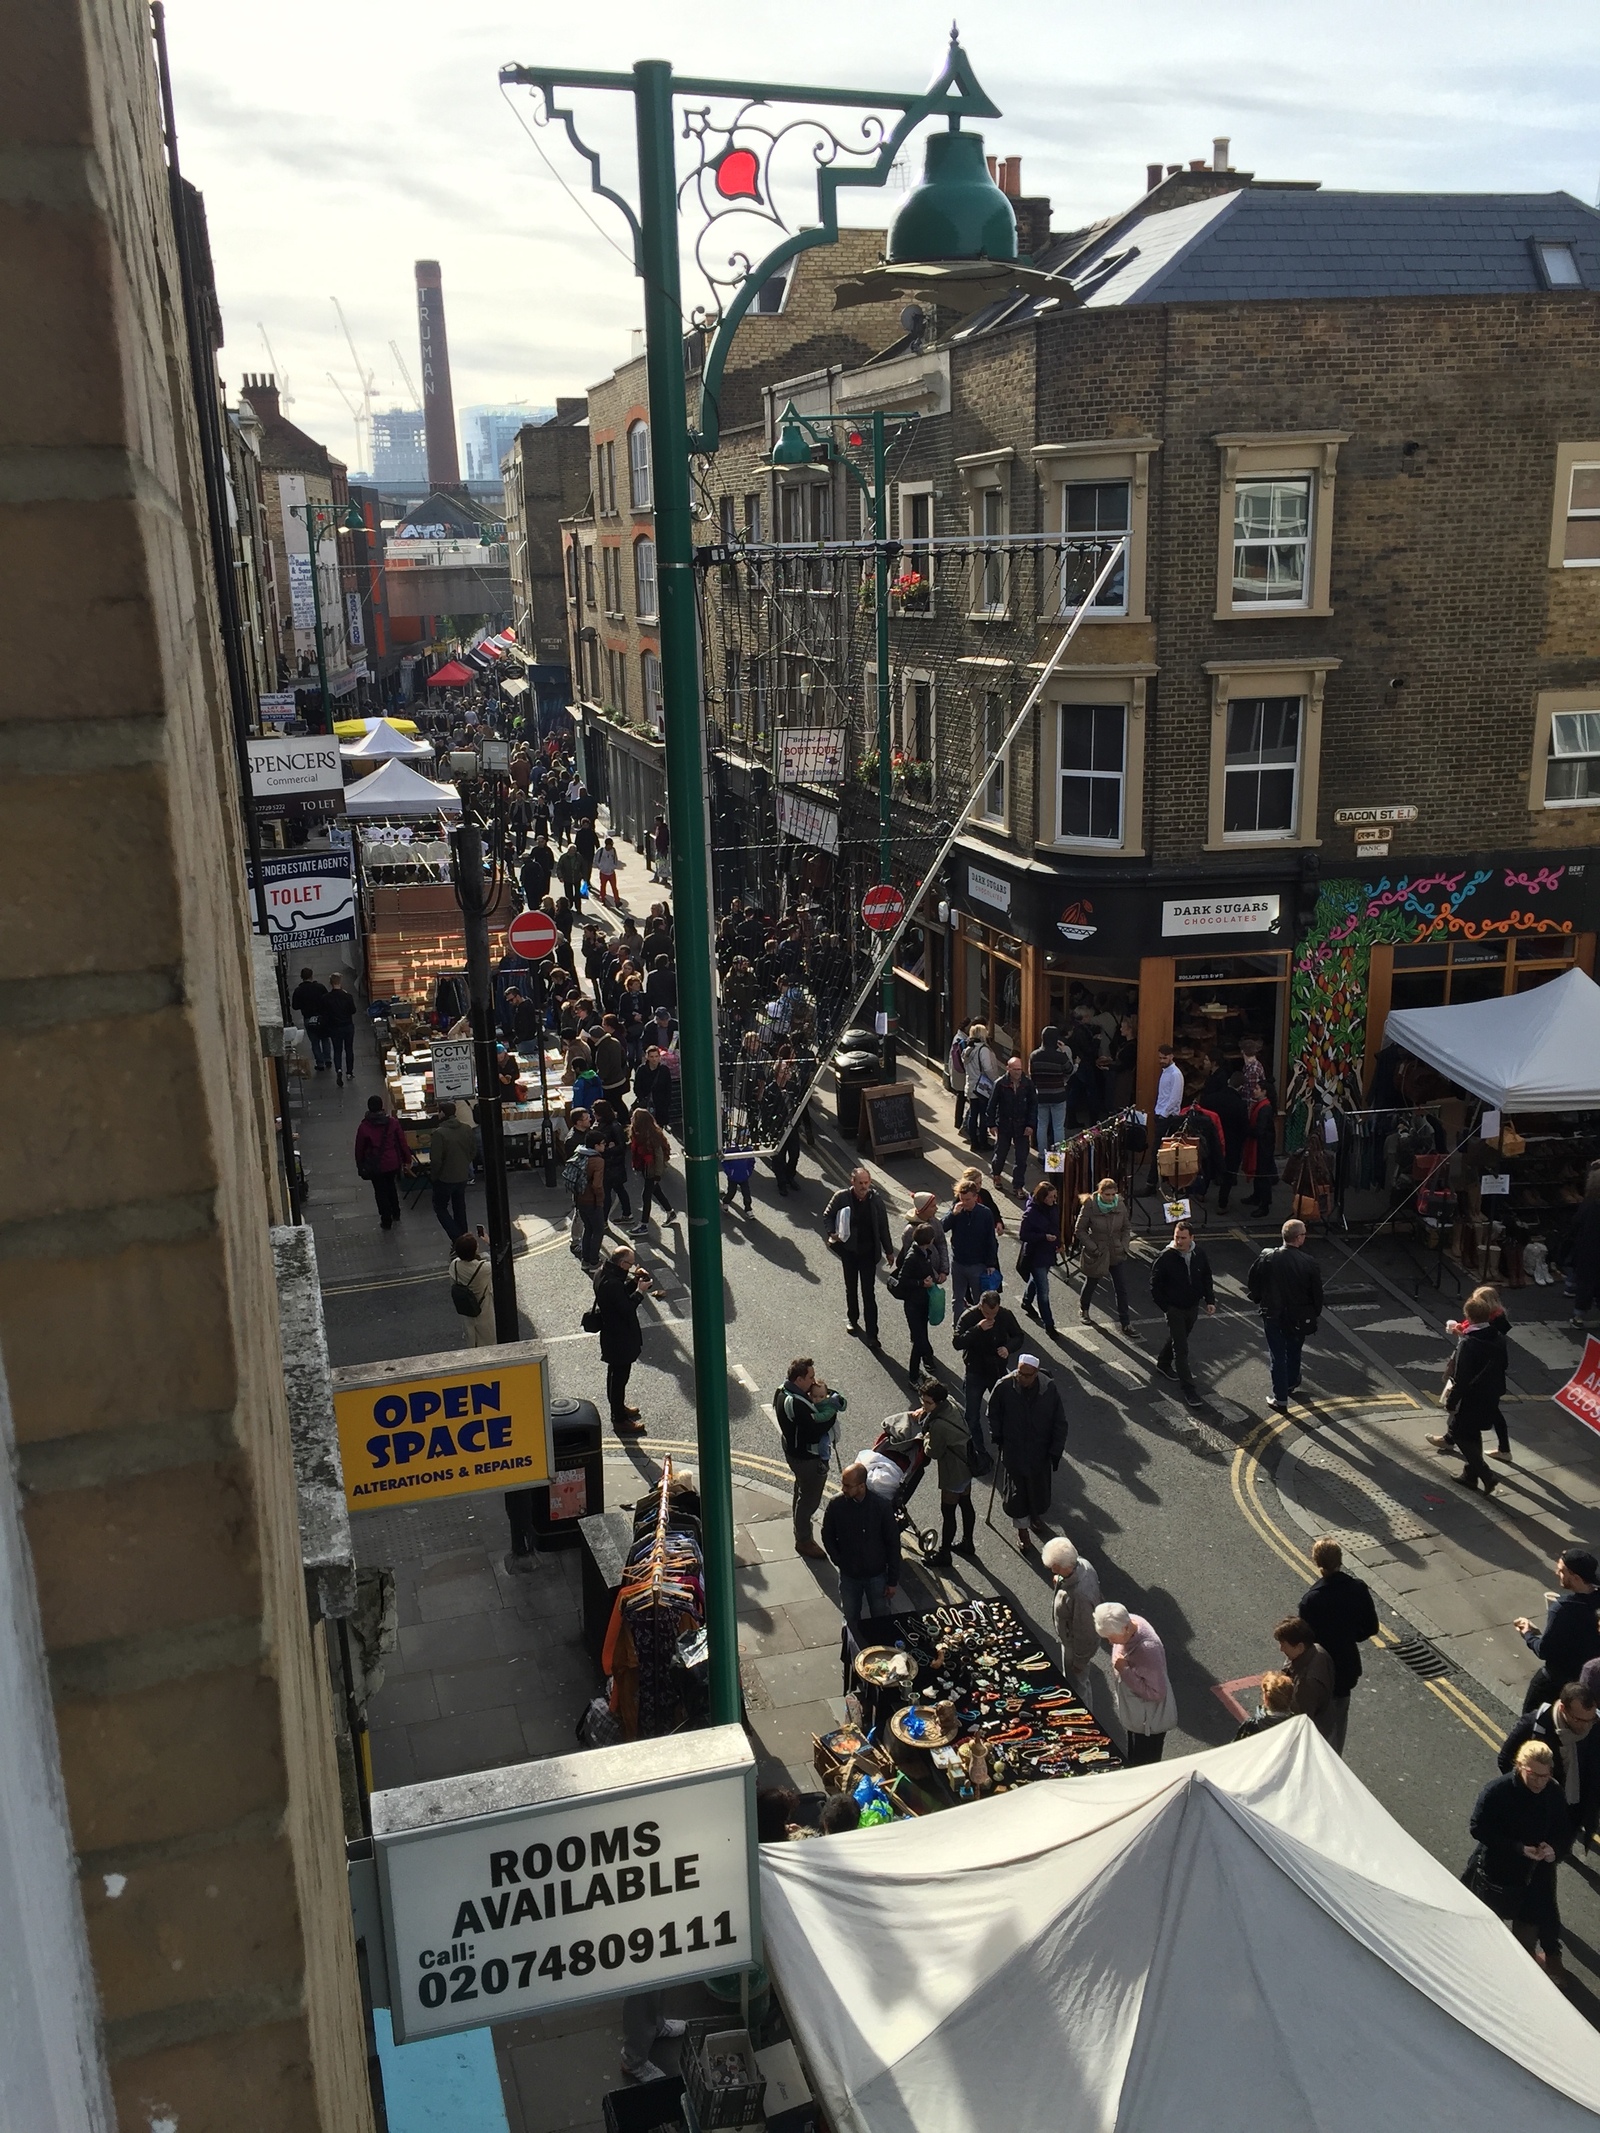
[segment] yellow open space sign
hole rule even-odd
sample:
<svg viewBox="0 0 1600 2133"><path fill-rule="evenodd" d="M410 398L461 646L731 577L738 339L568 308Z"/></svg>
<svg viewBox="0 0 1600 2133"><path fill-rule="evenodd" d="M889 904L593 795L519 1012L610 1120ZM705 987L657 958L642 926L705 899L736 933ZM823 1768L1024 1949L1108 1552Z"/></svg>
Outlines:
<svg viewBox="0 0 1600 2133"><path fill-rule="evenodd" d="M352 1511L407 1501L540 1485L550 1480L553 1462L545 1354L535 1343L517 1342L335 1370L332 1377L346 1501Z"/></svg>

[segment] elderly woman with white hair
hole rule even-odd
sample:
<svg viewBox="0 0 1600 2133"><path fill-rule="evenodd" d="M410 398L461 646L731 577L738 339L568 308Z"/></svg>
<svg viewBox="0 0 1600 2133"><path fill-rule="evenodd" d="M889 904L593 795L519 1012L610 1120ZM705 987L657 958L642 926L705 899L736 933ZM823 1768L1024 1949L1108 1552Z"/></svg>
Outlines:
<svg viewBox="0 0 1600 2133"><path fill-rule="evenodd" d="M1177 1721L1177 1710L1169 1682L1164 1647L1151 1625L1118 1602L1103 1602L1094 1610L1094 1626L1099 1637L1112 1648L1113 1688L1118 1715L1127 1738L1123 1761L1131 1767L1160 1761L1166 1733Z"/></svg>
<svg viewBox="0 0 1600 2133"><path fill-rule="evenodd" d="M1059 1536L1046 1542L1041 1551L1042 1566L1053 1579L1053 1620L1061 1651L1062 1671L1085 1703L1089 1701L1089 1666L1100 1645L1094 1614L1103 1596L1096 1566L1081 1555L1071 1540Z"/></svg>

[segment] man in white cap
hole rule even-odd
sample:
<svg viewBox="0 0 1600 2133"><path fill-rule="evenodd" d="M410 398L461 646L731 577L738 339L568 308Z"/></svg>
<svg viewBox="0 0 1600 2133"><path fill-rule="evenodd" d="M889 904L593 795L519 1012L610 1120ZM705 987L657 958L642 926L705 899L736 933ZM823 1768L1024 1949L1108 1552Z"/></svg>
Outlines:
<svg viewBox="0 0 1600 2133"><path fill-rule="evenodd" d="M1041 1551L1041 1563L1054 1580L1053 1607L1054 1625L1061 1649L1062 1671L1086 1705L1090 1700L1090 1663L1101 1644L1093 1616L1103 1597L1096 1567L1080 1555L1074 1544L1064 1536L1047 1541Z"/></svg>
<svg viewBox="0 0 1600 2133"><path fill-rule="evenodd" d="M1044 1519L1050 1505L1054 1475L1063 1455L1069 1426L1060 1391L1052 1379L1042 1376L1037 1354L1021 1353L1014 1371L1000 1380L991 1394L988 1416L990 1437L1003 1458L1008 1482L1004 1508L1016 1527L1018 1551L1031 1551L1030 1529L1042 1539L1052 1537Z"/></svg>

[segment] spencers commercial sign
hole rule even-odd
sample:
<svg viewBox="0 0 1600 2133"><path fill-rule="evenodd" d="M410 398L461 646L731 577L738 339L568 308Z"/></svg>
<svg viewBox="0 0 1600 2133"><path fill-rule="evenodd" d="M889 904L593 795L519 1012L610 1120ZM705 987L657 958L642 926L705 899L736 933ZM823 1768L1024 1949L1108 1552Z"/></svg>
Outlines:
<svg viewBox="0 0 1600 2133"><path fill-rule="evenodd" d="M724 1726L375 1794L370 1805L390 2011L399 2042L747 1969L760 1960L755 1878L754 1757L741 1727Z"/></svg>
<svg viewBox="0 0 1600 2133"><path fill-rule="evenodd" d="M252 796L257 816L265 819L296 814L336 815L344 812L344 782L339 744L333 737L313 736L251 739L247 742Z"/></svg>
<svg viewBox="0 0 1600 2133"><path fill-rule="evenodd" d="M446 1496L538 1486L550 1481L553 1461L545 1355L536 1344L522 1341L333 1371L332 1378L346 1501L351 1511L391 1506L397 1499Z"/></svg>

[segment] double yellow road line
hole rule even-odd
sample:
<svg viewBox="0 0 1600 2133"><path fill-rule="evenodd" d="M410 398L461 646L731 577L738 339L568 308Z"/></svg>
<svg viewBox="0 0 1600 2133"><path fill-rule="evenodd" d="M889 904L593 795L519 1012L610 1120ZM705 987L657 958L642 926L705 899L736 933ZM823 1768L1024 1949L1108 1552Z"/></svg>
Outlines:
<svg viewBox="0 0 1600 2133"><path fill-rule="evenodd" d="M1308 1558L1304 1543L1296 1543L1272 1518L1261 1495L1261 1454L1294 1425L1287 1419L1277 1418L1260 1422L1249 1431L1234 1454L1230 1476L1233 1495L1241 1514L1263 1544L1303 1578L1308 1574ZM1498 1751L1505 1731L1451 1680L1432 1680L1419 1676L1423 1686L1459 1721L1489 1747ZM1381 1628L1375 1642L1392 1650L1400 1641L1389 1631Z"/></svg>

